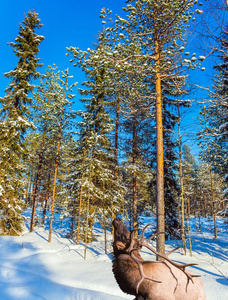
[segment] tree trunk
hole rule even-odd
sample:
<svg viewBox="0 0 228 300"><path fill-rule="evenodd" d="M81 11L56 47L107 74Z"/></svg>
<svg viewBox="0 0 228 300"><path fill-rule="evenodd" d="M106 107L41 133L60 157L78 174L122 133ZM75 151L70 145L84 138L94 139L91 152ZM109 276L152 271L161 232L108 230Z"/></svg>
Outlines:
<svg viewBox="0 0 228 300"><path fill-rule="evenodd" d="M81 184L80 194L79 205L79 209L78 222L77 235L76 240L76 244L80 243L79 242L80 225L81 214L81 210L82 196L83 189L84 179L84 172L85 156L85 152L84 150L83 161L82 177Z"/></svg>
<svg viewBox="0 0 228 300"><path fill-rule="evenodd" d="M133 229L136 229L138 221L137 220L137 180L136 163L137 154L136 151L136 127L135 120L133 120L133 137L132 142L133 144L132 148L133 156L132 160L133 166L133 175L132 179L133 183L133 208L132 206L133 214ZM135 235L137 238L137 232L136 230Z"/></svg>
<svg viewBox="0 0 228 300"><path fill-rule="evenodd" d="M119 126L119 98L117 98L116 109L116 120L115 137L115 171L114 175L115 181L117 181L118 173L118 142Z"/></svg>
<svg viewBox="0 0 228 300"><path fill-rule="evenodd" d="M105 254L107 254L107 235L106 226L106 222L105 207L105 189L104 176L103 178L103 204L102 202L103 206L103 221L104 225L103 223L104 229L104 240L105 250Z"/></svg>
<svg viewBox="0 0 228 300"><path fill-rule="evenodd" d="M211 185L212 201L212 207L214 222L214 235L216 239L217 237L217 229L216 214L215 206L214 191L213 183L212 168L210 163L210 177Z"/></svg>
<svg viewBox="0 0 228 300"><path fill-rule="evenodd" d="M92 174L91 175L92 171L92 165L93 153L91 156L90 168L89 179L89 189L87 203L87 207L86 224L85 241L84 256L84 260L86 260L86 253L87 249L88 235L89 220L89 216L90 200L90 189Z"/></svg>
<svg viewBox="0 0 228 300"><path fill-rule="evenodd" d="M48 177L48 181L47 188L45 198L45 203L44 207L43 212L42 224L44 225L45 221L45 218L47 209L49 196L50 188L50 171Z"/></svg>
<svg viewBox="0 0 228 300"><path fill-rule="evenodd" d="M37 203L38 189L40 181L41 171L42 165L43 151L41 151L41 153L39 155L39 160L37 173L35 186L33 190L33 194L32 199L33 199L32 204L32 212L30 226L30 232L33 232L34 228L35 218L35 214ZM42 143L41 148L43 148L43 140Z"/></svg>
<svg viewBox="0 0 228 300"><path fill-rule="evenodd" d="M115 164L114 175L114 179L117 183L118 177L118 146L119 128L119 97L117 97L116 108L116 119L115 136ZM112 203L112 220L115 218L115 214L113 212L113 201ZM114 230L112 227L112 234L114 234Z"/></svg>
<svg viewBox="0 0 228 300"><path fill-rule="evenodd" d="M155 25L154 32L155 56L155 69L156 73L155 78L156 100L156 147L157 151L156 156L157 156L156 177L156 196L157 218L157 232L163 233L157 236L157 246L156 248L158 252L164 254L165 252L165 220L164 197L164 171L163 148L163 134L162 111L162 107L161 86L160 63L160 45L158 36L157 31ZM163 260L159 257L157 257L157 260ZM156 24L156 20L154 23Z"/></svg>
<svg viewBox="0 0 228 300"><path fill-rule="evenodd" d="M179 99L177 99L178 105L178 137L179 155L179 165L180 177L181 195L181 217L182 235L182 241L184 253L186 256L186 249L185 230L185 209L184 192L183 175L182 160L181 141L180 122L181 120L179 103Z"/></svg>

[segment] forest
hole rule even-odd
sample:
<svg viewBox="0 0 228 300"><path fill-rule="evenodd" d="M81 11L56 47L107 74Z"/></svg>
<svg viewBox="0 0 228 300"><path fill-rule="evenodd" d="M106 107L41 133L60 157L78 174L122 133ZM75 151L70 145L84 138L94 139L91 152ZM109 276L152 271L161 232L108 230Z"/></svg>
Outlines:
<svg viewBox="0 0 228 300"><path fill-rule="evenodd" d="M117 215L127 222L130 229L137 229L140 224L141 216L151 217L156 215L156 231L165 233L157 237L157 251L164 253L166 240L180 240L184 253L191 250L191 216L196 217L199 231L205 218L213 218L213 235L216 240L219 234L217 223L222 217L227 224L228 210L228 19L228 3L224 0L212 0L208 1L188 0L127 0L122 16L117 15L107 8L102 8L100 16L102 25L93 48L84 49L66 45L66 55L69 59L69 64L75 71L71 75L68 68L62 71L55 65L43 66L39 56L40 46L45 37L39 34L39 29L43 26L37 11L28 11L19 27L18 36L9 44L18 61L14 69L4 74L10 84L1 91L0 106L0 236L18 236L22 234L27 215L29 210L29 229L32 233L37 226L46 226L49 231L48 241L51 242L55 222L67 228L66 236L78 244L83 243L85 249L84 258L89 244L96 239L94 226L98 224L105 231L105 252L107 248L106 233L111 231L112 221ZM213 64L212 85L200 86L203 97L195 94L197 83L196 76L203 76L208 60ZM194 136L188 130L188 120L192 118L192 114L196 115L201 128ZM77 72L84 73L84 82L77 82ZM200 153L196 155L190 145L194 144ZM199 44L196 52L192 43ZM82 109L73 110L73 105Z"/></svg>

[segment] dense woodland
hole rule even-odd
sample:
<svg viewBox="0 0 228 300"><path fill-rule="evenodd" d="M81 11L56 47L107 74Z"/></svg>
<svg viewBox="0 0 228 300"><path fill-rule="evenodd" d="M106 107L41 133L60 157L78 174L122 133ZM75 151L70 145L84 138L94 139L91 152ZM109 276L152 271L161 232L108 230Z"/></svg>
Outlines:
<svg viewBox="0 0 228 300"><path fill-rule="evenodd" d="M128 0L121 16L116 16L108 9L103 8L100 15L103 26L92 49L82 50L75 47L68 47L69 65L75 65L75 74L69 74L69 70L59 70L57 66L42 66L42 60L39 56L39 47L45 37L38 34L42 25L37 12L29 11L20 25L18 35L10 45L19 62L14 69L4 74L9 80L9 85L1 91L0 106L0 235L19 235L22 231L24 222L23 211L31 206L31 218L30 231L34 231L34 226L47 223L50 228L49 241L51 241L52 225L55 218L68 222L70 236L77 242L90 243L93 238L93 224L98 221L102 227L110 229L112 219L117 215L130 222L130 228L137 228L139 214L157 214L157 230L166 233L159 236L157 249L162 252L165 239L182 239L184 252L186 252L185 238L191 235L188 219L191 214L197 216L200 230L200 217L213 217L215 239L217 235L216 217L228 218L228 40L227 1L210 0L202 4L196 0L161 1L151 0ZM190 76L196 71L202 76L208 59L214 59L213 84L210 89L203 87L205 99L197 99L193 93L196 83ZM194 156L188 142L188 131L183 120L187 118L193 104L202 129L193 137L200 150L200 156ZM203 40L200 56L190 50L192 38ZM83 103L83 110L72 110L72 103L76 108L78 100ZM77 75L79 71L84 73L84 82L77 83ZM74 96L79 92L80 99Z"/></svg>

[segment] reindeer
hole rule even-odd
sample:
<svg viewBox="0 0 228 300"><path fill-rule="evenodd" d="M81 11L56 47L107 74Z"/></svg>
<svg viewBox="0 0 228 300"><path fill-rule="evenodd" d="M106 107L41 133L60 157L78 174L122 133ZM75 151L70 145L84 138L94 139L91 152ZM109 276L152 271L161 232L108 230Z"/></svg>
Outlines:
<svg viewBox="0 0 228 300"><path fill-rule="evenodd" d="M117 217L113 220L114 234L113 251L114 249L113 272L116 280L123 292L136 296L135 300L202 300L206 299L205 293L203 288L203 284L198 275L194 275L186 271L185 268L196 264L179 264L171 260L168 256L179 247L166 254L160 254L149 243L151 239L157 235L157 233L153 235L147 240L145 238L145 231L149 224L142 230L141 238L139 239L134 238L134 230L130 233L123 223L121 219ZM142 246L146 247L158 256L162 257L165 261L144 261L140 254Z"/></svg>

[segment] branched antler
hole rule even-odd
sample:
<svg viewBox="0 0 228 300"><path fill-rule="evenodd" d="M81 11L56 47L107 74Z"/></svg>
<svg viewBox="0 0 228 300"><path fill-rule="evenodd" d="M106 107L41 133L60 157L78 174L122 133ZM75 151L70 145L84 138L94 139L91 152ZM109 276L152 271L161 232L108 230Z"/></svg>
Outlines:
<svg viewBox="0 0 228 300"><path fill-rule="evenodd" d="M138 258L134 255L134 251L140 250L141 248L142 247L137 248L133 248L134 244L134 242L133 233L138 229L135 229L131 231L130 238L130 242L129 251L130 255L134 261L138 264L139 270L141 277L141 278L138 283L136 288L136 292L138 293L139 287L142 282L144 279L152 281L159 283L161 283L162 282L157 280L146 276L143 269L143 265L147 263L158 263L155 261L145 261Z"/></svg>
<svg viewBox="0 0 228 300"><path fill-rule="evenodd" d="M153 263L153 261L144 261L138 258L134 255L134 251L139 250L140 250L142 246L146 247L158 256L159 256L166 260L166 261L163 262L169 269L175 279L177 280L170 267L166 262L167 261L172 265L179 269L185 274L187 278L187 281L186 290L190 280L194 283L193 278L196 277L200 277L200 275L195 275L191 274L185 270L186 267L191 266L198 265L193 263L189 264L180 264L175 262L171 260L168 256L175 251L181 247L178 247L165 254L162 254L156 251L149 243L151 240L153 238L159 234L162 234L162 232L153 234L147 241L145 238L145 231L147 227L151 225L150 223L143 228L140 240L138 240L140 247L136 248L133 248L134 242L133 236L133 232L137 230L137 229L132 230L131 234L130 235L130 243L129 252L133 260L138 264L141 277L141 278L137 285L137 294L140 285L144 279L150 280L156 282L161 283L161 281L146 277L146 276L143 270L143 265L147 263ZM155 260L154 263L158 263Z"/></svg>

